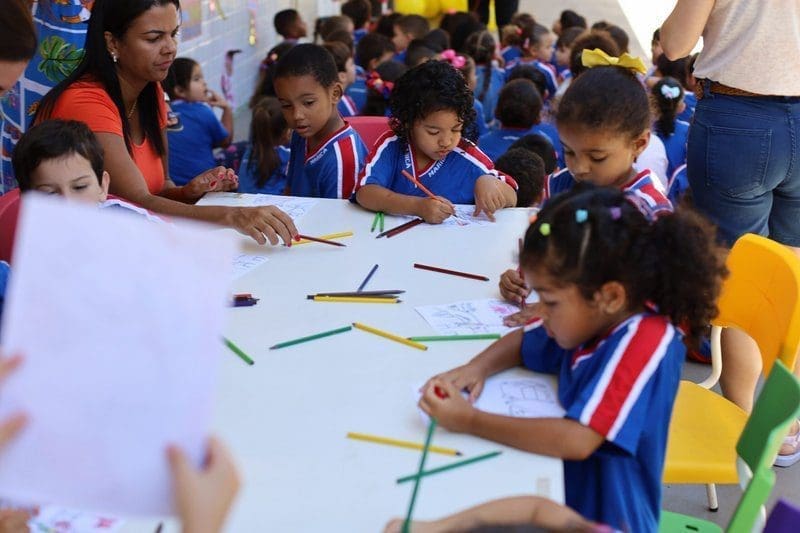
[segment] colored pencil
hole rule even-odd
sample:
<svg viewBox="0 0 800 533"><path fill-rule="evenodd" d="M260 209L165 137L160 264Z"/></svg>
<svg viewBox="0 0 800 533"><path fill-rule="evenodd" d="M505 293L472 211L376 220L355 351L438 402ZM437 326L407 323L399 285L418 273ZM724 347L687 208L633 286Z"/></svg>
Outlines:
<svg viewBox="0 0 800 533"><path fill-rule="evenodd" d="M424 468L433 435L436 425L436 420L431 417L429 425L423 450L422 451L420 462L413 490L406 517L403 526L403 533L410 533L410 526L416 499L421 479L423 476Z"/></svg>
<svg viewBox="0 0 800 533"><path fill-rule="evenodd" d="M395 297L406 292L403 290L374 290L372 291L365 291L357 292L353 291L343 292L328 292L312 294L307 296L308 299L312 299L316 296L347 297Z"/></svg>
<svg viewBox="0 0 800 533"><path fill-rule="evenodd" d="M375 264L369 272L365 279L363 281L358 288L356 292L361 293L364 288L374 274L377 269L378 269L379 265Z"/></svg>
<svg viewBox="0 0 800 533"><path fill-rule="evenodd" d="M431 191L415 178L410 173L405 170L400 171L405 177L426 194L429 198L436 199L436 195L434 195Z"/></svg>
<svg viewBox="0 0 800 533"><path fill-rule="evenodd" d="M287 347L306 342L352 330L352 325L327 331L316 334L303 337L292 340L279 343L272 346L268 349L277 349Z"/></svg>
<svg viewBox="0 0 800 533"><path fill-rule="evenodd" d="M417 450L423 450L424 444L409 441L360 433L348 432L347 438L369 442L388 445ZM455 456L460 456L463 454L459 451L454 449L436 446L429 446L429 452Z"/></svg>
<svg viewBox="0 0 800 533"><path fill-rule="evenodd" d="M346 247L345 244L326 239L323 238L307 236L307 235L298 234L296 238L298 241L302 239L304 240L326 244L341 247Z"/></svg>
<svg viewBox="0 0 800 533"><path fill-rule="evenodd" d="M231 341L224 337L222 339L226 346L238 356L246 363L249 365L254 365L254 361L250 357Z"/></svg>
<svg viewBox="0 0 800 533"><path fill-rule="evenodd" d="M446 274L484 281L489 281L490 279L485 276L447 269L433 266L416 263L412 266L415 268Z"/></svg>
<svg viewBox="0 0 800 533"><path fill-rule="evenodd" d="M412 347L422 350L426 350L429 348L421 343L414 342L400 336L356 322L355 321L352 325L357 328L394 341Z"/></svg>
<svg viewBox="0 0 800 533"><path fill-rule="evenodd" d="M384 231L385 218L385 214L382 212L380 212L379 231L382 232Z"/></svg>
<svg viewBox="0 0 800 533"><path fill-rule="evenodd" d="M518 255L520 259L522 257L523 247L523 240L520 236L518 239ZM526 298L522 298L520 302L520 310L524 310L526 306ZM517 272L522 275L521 265L518 265Z"/></svg>
<svg viewBox="0 0 800 533"><path fill-rule="evenodd" d="M371 294L367 292L359 293L355 292L350 293L330 294L319 294L307 295L307 299L312 300L318 297L325 298L349 298L364 299L368 298L387 299L397 299L399 295L392 293L387 293Z"/></svg>
<svg viewBox="0 0 800 533"><path fill-rule="evenodd" d="M246 299L242 298L238 298L233 301L232 306L235 307L246 307L253 306L257 304L259 300L258 298L248 298Z"/></svg>
<svg viewBox="0 0 800 533"><path fill-rule="evenodd" d="M489 453L477 456L471 458L456 462L426 471L412 475L399 478L395 481L399 484L418 479L419 477L423 477L439 473L484 460L498 456L503 452L499 451L489 452Z"/></svg>
<svg viewBox="0 0 800 533"><path fill-rule="evenodd" d="M312 299L316 302L345 303L360 303L383 304L396 304L402 302L399 299L391 297L360 297L356 296L346 297L316 296Z"/></svg>
<svg viewBox="0 0 800 533"><path fill-rule="evenodd" d="M380 217L380 212L376 212L371 226L370 232L374 232L375 229L378 224Z"/></svg>
<svg viewBox="0 0 800 533"><path fill-rule="evenodd" d="M421 218L417 218L390 229L382 232L377 235L376 238L380 238L386 236L391 233L396 232L400 232L415 226L425 221Z"/></svg>
<svg viewBox="0 0 800 533"><path fill-rule="evenodd" d="M342 232L324 235L323 235L318 238L328 240L346 237L352 236L354 232L350 231L345 231L347 232ZM305 244L308 244L313 241L301 238L301 240L292 243L293 247L294 246Z"/></svg>
<svg viewBox="0 0 800 533"><path fill-rule="evenodd" d="M501 334L467 334L463 335L428 336L408 337L409 340L420 342L443 341L477 340L496 340L501 338Z"/></svg>
<svg viewBox="0 0 800 533"><path fill-rule="evenodd" d="M400 228L395 228L394 230L390 231L386 234L387 239L397 235L398 234L403 232L424 222L424 220L420 218L415 220L410 224L404 227Z"/></svg>

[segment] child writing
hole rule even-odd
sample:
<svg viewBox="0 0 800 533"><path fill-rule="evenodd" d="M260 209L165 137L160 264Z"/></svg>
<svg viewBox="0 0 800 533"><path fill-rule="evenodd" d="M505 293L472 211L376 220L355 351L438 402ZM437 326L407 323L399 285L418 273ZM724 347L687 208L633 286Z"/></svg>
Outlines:
<svg viewBox="0 0 800 533"><path fill-rule="evenodd" d="M168 129L170 177L178 185L184 185L208 168L213 168L216 164L213 154L213 148L230 146L233 135L233 114L229 102L215 92L209 90L200 65L191 58L176 58L170 69L170 73L164 82L164 88L169 96L172 110L179 118L183 128L176 130ZM212 107L222 108L222 118L218 119Z"/></svg>
<svg viewBox="0 0 800 533"><path fill-rule="evenodd" d="M671 177L677 168L686 163L689 124L677 118L685 107L683 100L684 90L676 79L669 77L662 77L653 87L651 92L656 114L656 119L653 126L653 131L664 143L668 162L667 177Z"/></svg>
<svg viewBox="0 0 800 533"><path fill-rule="evenodd" d="M273 97L263 97L253 109L251 123L250 142L244 153L239 170L239 193L281 194L285 191L287 180L286 172L290 154L288 146L289 138L289 130L278 100Z"/></svg>
<svg viewBox="0 0 800 533"><path fill-rule="evenodd" d="M462 131L469 130L474 121L473 97L462 75L447 62L429 61L407 71L395 85L390 101L392 130L377 141L360 176L356 197L358 203L369 210L418 216L430 223L440 223L455 213L452 203L476 204L475 215L482 211L492 218L495 210L516 205L516 182L494 170L492 163L472 142L462 138ZM426 187L437 197L430 198L404 175L403 170Z"/></svg>
<svg viewBox="0 0 800 533"><path fill-rule="evenodd" d="M615 187L634 194L658 213L672 211L672 206L661 187L658 178L648 170L637 172L634 168L634 162L647 146L650 138L650 105L646 91L636 77L636 73L645 71L642 62L624 54L625 63L636 67L612 66L613 59L602 52L583 50L584 64L597 65L583 72L575 78L561 100L556 118L567 167L546 179L543 195L544 202L559 193L570 189L578 182L587 182L596 185ZM509 269L500 278L500 292L505 299L521 303L530 291L517 271ZM507 317L506 325L522 325L539 306L531 306L524 312Z"/></svg>
<svg viewBox="0 0 800 533"><path fill-rule="evenodd" d="M275 67L274 88L287 123L293 131L290 148L291 152L287 173L289 194L296 196L333 198L349 198L353 190L366 153L366 148L357 133L340 117L337 107L343 93L334 59L328 51L321 46L310 44L300 44L288 51Z"/></svg>
<svg viewBox="0 0 800 533"><path fill-rule="evenodd" d="M623 531L656 531L660 513L662 474L670 416L677 389L687 344L694 346L717 311L715 304L725 272L722 249L715 243L714 229L699 215L687 209L656 218L656 212L636 195L608 187L581 186L548 202L526 233L520 261L526 279L541 297L540 319L502 338L464 365L429 379L419 406L448 430L473 434L530 452L564 458L565 503L584 517ZM534 371L558 375L558 398L566 413L563 418L516 418L477 411L460 394L466 389L472 402L480 395L486 377L521 364Z"/></svg>

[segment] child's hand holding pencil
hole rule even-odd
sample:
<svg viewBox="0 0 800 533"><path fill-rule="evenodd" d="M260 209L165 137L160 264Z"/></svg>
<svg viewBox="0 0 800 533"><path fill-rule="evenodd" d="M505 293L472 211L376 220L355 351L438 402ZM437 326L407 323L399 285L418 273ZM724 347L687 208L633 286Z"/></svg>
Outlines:
<svg viewBox="0 0 800 533"><path fill-rule="evenodd" d="M433 377L426 385L422 396L419 402L419 407L432 418L438 421L439 425L451 431L463 433L470 432L475 408L466 400L462 396L459 389L448 380Z"/></svg>
<svg viewBox="0 0 800 533"><path fill-rule="evenodd" d="M455 208L451 202L443 197L436 196L432 197L419 199L417 215L428 223L433 224L439 224L455 214Z"/></svg>

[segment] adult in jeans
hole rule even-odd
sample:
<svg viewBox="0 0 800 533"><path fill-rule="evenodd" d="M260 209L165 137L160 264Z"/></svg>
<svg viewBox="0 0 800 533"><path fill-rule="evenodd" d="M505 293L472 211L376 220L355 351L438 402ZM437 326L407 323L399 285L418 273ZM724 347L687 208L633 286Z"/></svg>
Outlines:
<svg viewBox="0 0 800 533"><path fill-rule="evenodd" d="M750 232L767 236L792 248L800 256L800 34L796 26L800 17L800 4L795 0L771 0L767 3L746 0L679 0L661 29L661 46L669 59L674 60L689 54L702 34L704 47L695 64L694 74L699 83L698 103L688 137L687 172L696 206L719 226L719 236L731 245L740 235ZM748 412L752 409L755 386L761 370L761 359L756 345L749 337L735 330L725 329L722 340L724 366L720 382L725 396ZM775 464L787 466L800 460L800 435L795 422Z"/></svg>

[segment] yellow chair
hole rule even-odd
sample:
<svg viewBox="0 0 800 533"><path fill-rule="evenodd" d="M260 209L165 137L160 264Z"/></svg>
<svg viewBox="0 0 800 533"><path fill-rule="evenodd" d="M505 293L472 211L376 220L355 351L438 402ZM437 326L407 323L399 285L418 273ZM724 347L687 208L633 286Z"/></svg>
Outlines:
<svg viewBox="0 0 800 533"><path fill-rule="evenodd" d="M712 323L712 374L701 384L681 381L670 425L663 481L668 484L707 484L709 507L714 512L718 507L714 483L733 484L738 482L735 445L747 421L747 413L726 399L710 390L718 381L721 371L720 336L723 327L733 327L743 331L755 340L761 352L764 375L768 375L777 358L789 369L793 369L800 344L800 260L786 247L761 236L746 234L735 243L726 262L730 275L723 285L718 304L720 314Z"/></svg>

